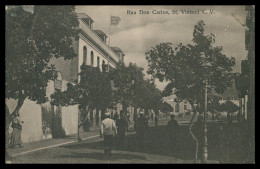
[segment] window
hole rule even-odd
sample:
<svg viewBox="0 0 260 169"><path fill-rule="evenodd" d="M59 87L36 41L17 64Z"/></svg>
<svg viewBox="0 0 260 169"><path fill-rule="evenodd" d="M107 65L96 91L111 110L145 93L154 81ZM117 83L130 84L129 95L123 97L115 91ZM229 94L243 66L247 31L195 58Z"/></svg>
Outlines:
<svg viewBox="0 0 260 169"><path fill-rule="evenodd" d="M103 59L102 64L102 72L106 71L105 70L105 61Z"/></svg>
<svg viewBox="0 0 260 169"><path fill-rule="evenodd" d="M178 102L175 106L175 112L179 112L179 107L180 109L179 104Z"/></svg>
<svg viewBox="0 0 260 169"><path fill-rule="evenodd" d="M92 50L91 52L91 66L95 65L94 64L94 54Z"/></svg>
<svg viewBox="0 0 260 169"><path fill-rule="evenodd" d="M187 110L187 105L185 103L184 108L184 110Z"/></svg>
<svg viewBox="0 0 260 169"><path fill-rule="evenodd" d="M99 69L100 65L100 59L101 58L97 57L97 66Z"/></svg>
<svg viewBox="0 0 260 169"><path fill-rule="evenodd" d="M83 48L83 64L85 64L86 66L87 62L87 49L85 45Z"/></svg>

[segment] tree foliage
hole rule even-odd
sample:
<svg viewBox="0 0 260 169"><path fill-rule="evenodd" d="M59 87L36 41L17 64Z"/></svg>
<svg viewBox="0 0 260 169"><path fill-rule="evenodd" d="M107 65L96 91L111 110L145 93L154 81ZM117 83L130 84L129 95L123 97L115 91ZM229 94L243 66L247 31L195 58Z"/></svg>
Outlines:
<svg viewBox="0 0 260 169"><path fill-rule="evenodd" d="M63 91L64 92L58 91L51 95L53 104L57 105L61 104L63 106L67 106L72 105L79 104L84 107L88 106L90 109L101 108L105 108L110 107L113 102L111 83L106 72L100 72L99 68L93 67L86 65L82 65L80 74L81 79L79 84L74 85L70 83L67 84L67 90Z"/></svg>
<svg viewBox="0 0 260 169"><path fill-rule="evenodd" d="M191 44L184 45L180 42L174 49L171 42L161 43L152 48L146 52L146 59L148 62L148 69L147 73L152 75L153 78L157 78L161 81L165 80L169 82L164 91L163 90L163 95L166 96L172 94L173 87L175 89L175 93L177 97L181 100L187 99L192 105L195 100L201 100L201 95L203 92L203 86L204 88L203 80L205 79L205 75L209 75L209 83L210 85L208 89L209 92L214 89L218 93L223 93L229 85L230 87L232 83L232 77L230 73L235 63L235 59L232 57L230 58L220 52L222 52L222 47L217 46L213 46L215 41L215 37L213 34L207 35L204 34L204 29L205 25L203 21L199 21L194 27L193 38L193 43ZM201 52L204 52L212 66L205 72L203 65L205 58L201 54Z"/></svg>
<svg viewBox="0 0 260 169"><path fill-rule="evenodd" d="M239 106L238 106L234 103L231 101L229 100L225 102L220 105L220 109L218 109L222 112L226 112L230 114L235 112L239 110Z"/></svg>
<svg viewBox="0 0 260 169"><path fill-rule="evenodd" d="M159 107L160 110L165 113L170 112L174 111L173 110L173 108L169 103L165 102L162 102Z"/></svg>
<svg viewBox="0 0 260 169"><path fill-rule="evenodd" d="M143 78L144 76L142 72L142 68L136 66L135 64L129 63L128 67L123 64L118 64L116 69L114 69L109 72L110 74L110 78L114 83L115 90L114 91L114 98L115 102L120 103L124 106L122 107L125 108L130 105L135 105L138 103L134 100L136 99L140 99L136 97L137 91L139 91L140 87L140 86L143 82Z"/></svg>
<svg viewBox="0 0 260 169"><path fill-rule="evenodd" d="M14 112L18 112L23 103L24 99L27 98L38 103L43 103L47 101L46 92L47 85L49 80L54 80L57 76L54 65L49 64L51 58L58 58L62 57L66 60L71 59L76 56L72 47L72 41L75 37L77 40L78 33L77 29L78 23L75 12L75 6L34 6L34 12L32 13L24 11L20 5L16 7L6 11L6 55L5 59L6 67L6 78L5 82L6 92L6 98L18 99L18 105Z"/></svg>
<svg viewBox="0 0 260 169"><path fill-rule="evenodd" d="M235 64L235 60L232 56L231 59L222 53L222 47L218 46L213 46L215 42L215 34L205 35L205 25L203 21L199 21L194 27L192 43L185 45L180 43L174 48L171 43L160 43L146 52L146 59L148 62L148 74L152 75L153 78L158 78L161 83L164 79L169 82L162 94L164 97L172 94L174 88L174 93L179 100L187 100L194 109L194 103L202 103L205 84L203 82L207 77L209 82L208 89L209 94L213 90L221 95L228 87L232 85L232 76L231 74L232 68ZM198 147L198 140L192 132L193 120L197 113L194 113L189 126L189 130L195 143L196 143L195 163L197 159ZM203 68L203 64L206 60L212 65L207 69Z"/></svg>

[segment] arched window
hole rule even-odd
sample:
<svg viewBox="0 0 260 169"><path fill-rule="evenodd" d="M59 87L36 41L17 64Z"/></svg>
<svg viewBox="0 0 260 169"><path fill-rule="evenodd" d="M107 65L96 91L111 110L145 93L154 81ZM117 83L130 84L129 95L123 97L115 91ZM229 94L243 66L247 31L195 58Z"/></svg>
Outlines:
<svg viewBox="0 0 260 169"><path fill-rule="evenodd" d="M184 104L184 110L187 110L187 106L188 105Z"/></svg>
<svg viewBox="0 0 260 169"><path fill-rule="evenodd" d="M86 66L87 62L87 49L85 45L83 48L83 64L85 64Z"/></svg>
<svg viewBox="0 0 260 169"><path fill-rule="evenodd" d="M94 54L92 50L91 52L91 66L95 65L94 64Z"/></svg>
<svg viewBox="0 0 260 169"><path fill-rule="evenodd" d="M180 109L179 104L178 102L175 106L175 112L179 112L179 107Z"/></svg>
<svg viewBox="0 0 260 169"><path fill-rule="evenodd" d="M97 66L99 69L100 65L100 59L101 58L97 57Z"/></svg>

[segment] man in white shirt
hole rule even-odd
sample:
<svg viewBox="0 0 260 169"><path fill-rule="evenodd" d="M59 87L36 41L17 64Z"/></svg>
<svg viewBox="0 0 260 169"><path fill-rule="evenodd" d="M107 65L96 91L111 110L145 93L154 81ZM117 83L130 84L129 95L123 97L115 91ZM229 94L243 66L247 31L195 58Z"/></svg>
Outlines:
<svg viewBox="0 0 260 169"><path fill-rule="evenodd" d="M112 151L114 136L118 133L117 132L116 126L114 120L113 121L110 117L110 112L106 112L108 113L105 113L105 119L101 122L101 126L100 137L103 138L104 138L104 151L105 155L111 155L111 151Z"/></svg>

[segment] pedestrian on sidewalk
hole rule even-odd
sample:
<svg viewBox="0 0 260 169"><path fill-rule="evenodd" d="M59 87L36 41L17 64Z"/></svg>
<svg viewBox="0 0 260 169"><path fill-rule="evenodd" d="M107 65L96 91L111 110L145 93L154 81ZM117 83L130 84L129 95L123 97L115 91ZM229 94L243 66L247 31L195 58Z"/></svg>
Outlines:
<svg viewBox="0 0 260 169"><path fill-rule="evenodd" d="M218 141L217 140L218 144L218 159L220 163L223 163L227 161L227 141L224 131L223 125L221 122L219 129L217 137Z"/></svg>
<svg viewBox="0 0 260 169"><path fill-rule="evenodd" d="M116 123L117 129L117 134L118 132L117 137L118 145L119 147L123 147L124 146L125 134L125 133L127 129L127 123L125 118L123 114L124 113L120 113L120 119L118 119Z"/></svg>
<svg viewBox="0 0 260 169"><path fill-rule="evenodd" d="M17 144L20 147L22 147L21 135L22 129L22 123L24 123L20 118L20 113L18 113L17 117L13 119L11 127L13 128L12 134L11 137L11 148L14 148Z"/></svg>
<svg viewBox="0 0 260 169"><path fill-rule="evenodd" d="M104 154L107 155L111 155L112 150L114 141L114 137L117 133L116 125L115 124L114 120L110 118L110 112L106 112L105 115L105 119L101 122L100 137L103 138L104 138Z"/></svg>
<svg viewBox="0 0 260 169"><path fill-rule="evenodd" d="M170 147L171 151L173 151L178 152L177 147L178 149L178 143L179 127L178 122L174 119L175 117L175 115L173 114L170 115L171 120L167 123L167 130L169 138L170 143Z"/></svg>

